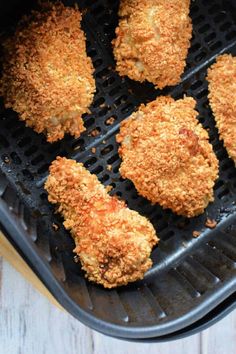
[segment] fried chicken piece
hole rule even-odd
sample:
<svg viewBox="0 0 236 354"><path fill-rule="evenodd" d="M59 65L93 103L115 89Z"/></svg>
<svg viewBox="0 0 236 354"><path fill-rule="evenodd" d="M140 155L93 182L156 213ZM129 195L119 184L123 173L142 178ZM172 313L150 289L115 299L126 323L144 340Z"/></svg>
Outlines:
<svg viewBox="0 0 236 354"><path fill-rule="evenodd" d="M150 256L152 248L158 241L155 231L151 223L147 219L136 212L127 208L124 202L108 195L106 188L98 181L97 177L85 169L82 164L72 160L58 157L52 164L50 168L50 174L45 185L45 187L49 194L48 198L50 202L59 205L58 210L65 219L64 225L66 229L70 230L76 244L74 252L78 254L82 265L82 269L86 271L88 279L102 285L107 288L111 288L123 285L143 278L145 272L151 267L152 263Z"/></svg>
<svg viewBox="0 0 236 354"><path fill-rule="evenodd" d="M85 36L81 28L81 14L77 8L64 7L63 3L57 2L53 4L43 4L41 11L34 11L29 15L23 18L17 27L15 34L3 43L4 52L3 67L3 73L0 83L0 92L4 99L5 107L14 109L19 115L20 119L25 121L26 125L33 128L38 133L45 132L48 142L53 142L64 137L65 132L78 137L85 130L81 116L88 111L95 92L95 84L91 59L86 54Z"/></svg>
<svg viewBox="0 0 236 354"><path fill-rule="evenodd" d="M236 58L229 54L225 54L218 57L215 64L212 65L208 70L207 80L209 81L209 99L211 107L215 117L217 127L219 132L220 139L224 141L224 145L227 150L229 156L233 159L236 165Z"/></svg>
<svg viewBox="0 0 236 354"><path fill-rule="evenodd" d="M189 14L190 0L121 0L119 14L120 18L119 25L116 30L116 38L113 42L114 48L114 55L117 62L117 71L123 76L127 76L134 80L142 82L146 80L152 83L158 88L162 89L166 86L170 86L179 83L186 64L186 59L192 33L192 26Z"/></svg>
<svg viewBox="0 0 236 354"><path fill-rule="evenodd" d="M194 108L196 103L193 98L187 97L176 101L172 98L162 96L145 106L143 105L126 120L122 122L120 132L117 136L117 142L121 143L119 153L123 161L120 168L120 172L123 178L128 178L133 182L140 195L144 196L154 204L158 203L164 208L169 208L179 215L192 217L203 213L209 202L214 200L213 193L214 183L218 176L218 161L208 140L208 135L196 118L198 114Z"/></svg>

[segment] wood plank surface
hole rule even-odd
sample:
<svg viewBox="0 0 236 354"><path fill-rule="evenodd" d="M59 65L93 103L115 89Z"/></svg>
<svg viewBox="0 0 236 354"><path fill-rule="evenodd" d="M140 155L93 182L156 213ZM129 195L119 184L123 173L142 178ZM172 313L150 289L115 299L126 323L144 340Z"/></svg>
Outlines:
<svg viewBox="0 0 236 354"><path fill-rule="evenodd" d="M27 281L8 263L0 257L0 354L112 354L205 354L236 354L236 311L216 325L200 334L182 340L161 344L137 344L113 339L102 335L91 330L80 323L67 313L59 309L50 302L47 298L42 295Z"/></svg>

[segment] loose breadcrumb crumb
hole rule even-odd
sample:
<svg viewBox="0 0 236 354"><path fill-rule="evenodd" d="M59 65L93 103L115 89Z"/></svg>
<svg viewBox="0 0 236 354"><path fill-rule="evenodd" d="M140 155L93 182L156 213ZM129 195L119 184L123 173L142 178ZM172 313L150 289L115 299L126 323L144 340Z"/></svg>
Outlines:
<svg viewBox="0 0 236 354"><path fill-rule="evenodd" d="M106 124L108 125L112 125L115 121L115 118L114 117L110 117L110 118L106 120Z"/></svg>
<svg viewBox="0 0 236 354"><path fill-rule="evenodd" d="M48 199L50 202L58 206L58 210L63 216L65 220L64 225L66 229L70 230L76 244L74 252L79 256L82 266L89 280L101 284L107 288L111 288L123 285L143 278L145 272L151 267L152 263L150 256L152 248L158 241L155 231L151 223L144 217L127 207L124 202L119 200L115 197L109 196L106 189L98 180L96 176L91 174L84 168L82 164L72 160L58 157L52 164L50 168L50 174L46 182L45 187L49 194Z"/></svg>
<svg viewBox="0 0 236 354"><path fill-rule="evenodd" d="M59 227L57 224L53 223L52 226L55 231L56 231L60 228Z"/></svg>
<svg viewBox="0 0 236 354"><path fill-rule="evenodd" d="M5 156L4 159L5 164L6 163L10 163L10 160L8 156Z"/></svg>
<svg viewBox="0 0 236 354"><path fill-rule="evenodd" d="M85 130L82 118L82 114L89 112L89 107L93 99L95 90L95 82L92 75L94 71L91 60L86 54L85 36L81 28L81 14L77 8L66 7L60 2L53 3L43 3L40 11L33 11L22 19L18 25L14 35L4 41L3 46L4 53L2 77L0 83L0 93L4 98L5 108L11 108L17 112L21 120L25 121L26 125L33 128L38 133L45 133L49 142L53 142L64 137L65 132L77 137Z"/></svg>
<svg viewBox="0 0 236 354"><path fill-rule="evenodd" d="M107 165L107 170L110 171L112 170L112 165Z"/></svg>
<svg viewBox="0 0 236 354"><path fill-rule="evenodd" d="M205 225L207 227L211 229L214 229L217 225L217 221L216 220L207 218Z"/></svg>
<svg viewBox="0 0 236 354"><path fill-rule="evenodd" d="M90 134L92 137L95 137L99 135L100 131L99 130L95 128L95 129L92 130Z"/></svg>
<svg viewBox="0 0 236 354"><path fill-rule="evenodd" d="M113 188L113 186L109 185L107 186L106 187L106 191L109 193Z"/></svg>
<svg viewBox="0 0 236 354"><path fill-rule="evenodd" d="M117 136L117 142L121 143L119 153L122 160L120 171L122 177L130 179L134 184L140 195L144 196L153 203L159 203L162 207L172 209L176 214L192 217L201 214L207 206L209 202L214 200L213 187L218 175L218 161L209 142L208 132L203 128L196 118L198 114L195 108L196 103L193 98L187 97L176 101L170 97L161 96L145 106L141 105L138 111L132 114L129 118L122 122L120 132Z"/></svg>
<svg viewBox="0 0 236 354"><path fill-rule="evenodd" d="M153 83L156 87L161 89L166 86L177 84L180 80L186 64L186 59L192 33L192 27L191 20L189 16L190 0L121 0L119 14L120 18L119 25L116 30L116 38L113 42L114 50L114 55L117 62L116 68L119 73L134 80L142 82L146 80Z"/></svg>
<svg viewBox="0 0 236 354"><path fill-rule="evenodd" d="M94 155L96 152L96 148L94 146L91 150Z"/></svg>
<svg viewBox="0 0 236 354"><path fill-rule="evenodd" d="M209 69L207 79L209 82L209 99L211 107L215 117L217 127L219 131L220 139L224 141L224 145L227 150L229 156L233 159L236 165L236 58L229 54L225 54L218 57L215 64L212 65Z"/></svg>
<svg viewBox="0 0 236 354"><path fill-rule="evenodd" d="M193 231L193 236L194 238L198 238L200 236L201 232L197 231Z"/></svg>

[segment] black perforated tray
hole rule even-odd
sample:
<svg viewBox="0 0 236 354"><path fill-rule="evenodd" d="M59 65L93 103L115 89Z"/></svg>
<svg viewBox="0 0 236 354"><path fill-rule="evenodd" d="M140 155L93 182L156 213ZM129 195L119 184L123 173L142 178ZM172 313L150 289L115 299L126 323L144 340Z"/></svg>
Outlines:
<svg viewBox="0 0 236 354"><path fill-rule="evenodd" d="M157 92L150 83L145 85L120 78L114 70L111 42L117 22L118 1L110 0L84 1L79 2L82 9L87 2L87 9L84 15L83 27L87 35L87 50L94 63L97 91L90 115L83 117L87 130L78 140L68 136L60 142L51 145L47 143L43 135L38 135L17 119L17 114L10 110L4 110L1 102L0 112L0 224L12 242L57 299L67 310L84 323L99 331L116 337L141 339L171 335L204 319L230 297L234 304L236 285L236 170L219 139L207 97L206 69L219 53L230 52L236 54L236 8L233 1L196 0L192 3L193 37L186 70L181 83L176 87ZM119 123L134 111L141 102L148 102L161 94L170 94L177 99L185 94L193 96L198 101L199 120L209 131L211 141L220 163L220 177L215 186L215 202L208 207L205 214L190 220L178 216L158 206L151 206L148 201L138 196L132 183L119 177L120 161L114 136L119 131ZM72 250L74 243L62 226L62 221L47 200L47 195L43 188L49 165L57 155L73 158L80 161L106 185L113 185L112 192L126 200L129 206L149 218L157 229L161 241L152 254L153 268L148 271L143 281L113 290L107 290L86 281L79 265L74 263ZM6 32L11 31L20 15L34 5L33 1L22 2L11 0L7 2L0 1L0 30ZM218 225L213 231L204 227L207 217L218 220ZM192 237L193 230L201 230L201 235L196 239ZM110 117L116 118L112 126L106 123ZM99 133L95 138L89 135L96 128ZM96 153L92 153L91 147L96 147ZM59 227L56 232L53 223ZM111 172L106 166L112 165ZM70 5L73 1L65 3Z"/></svg>

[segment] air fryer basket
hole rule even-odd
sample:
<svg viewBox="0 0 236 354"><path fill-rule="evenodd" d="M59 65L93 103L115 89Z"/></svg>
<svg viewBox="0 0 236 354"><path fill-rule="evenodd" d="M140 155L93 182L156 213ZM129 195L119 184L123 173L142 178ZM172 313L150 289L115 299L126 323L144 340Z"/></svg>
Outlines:
<svg viewBox="0 0 236 354"><path fill-rule="evenodd" d="M17 114L11 110L5 110L1 101L0 114L0 225L19 251L62 305L82 322L103 333L122 338L141 339L169 335L191 325L208 314L236 292L236 170L219 139L207 97L206 71L219 53L236 53L236 8L234 1L198 0L192 2L191 15L193 22L193 36L186 69L181 82L178 86L161 91L155 90L151 84L140 84L119 76L114 69L115 65L112 53L111 43L118 20L117 13L119 0L80 0L79 5L84 11L83 27L87 35L87 49L95 68L97 91L90 113L84 119L87 130L78 140L67 135L60 143L48 144L43 135L38 135L17 119ZM119 123L133 112L141 102L150 102L160 94L169 94L178 99L186 94L194 97L198 101L199 120L209 132L211 142L220 162L220 176L215 187L215 200L202 216L188 220L158 206L154 206L138 195L131 181L121 179L119 172L120 161L114 136L119 131ZM73 259L73 242L63 227L61 218L54 214L54 209L47 201L47 195L43 187L49 165L57 155L73 158L81 162L105 184L113 187L112 193L126 200L129 207L148 217L156 228L161 240L157 248L152 252L153 265L143 280L115 290L106 290L85 280L83 272ZM6 33L12 30L18 17L35 5L32 0L23 3L13 0L0 3L0 29ZM217 227L211 230L205 227L207 217L218 221ZM201 236L193 238L194 230L201 231ZM65 1L69 6L75 1ZM115 122L109 124L111 116Z"/></svg>

